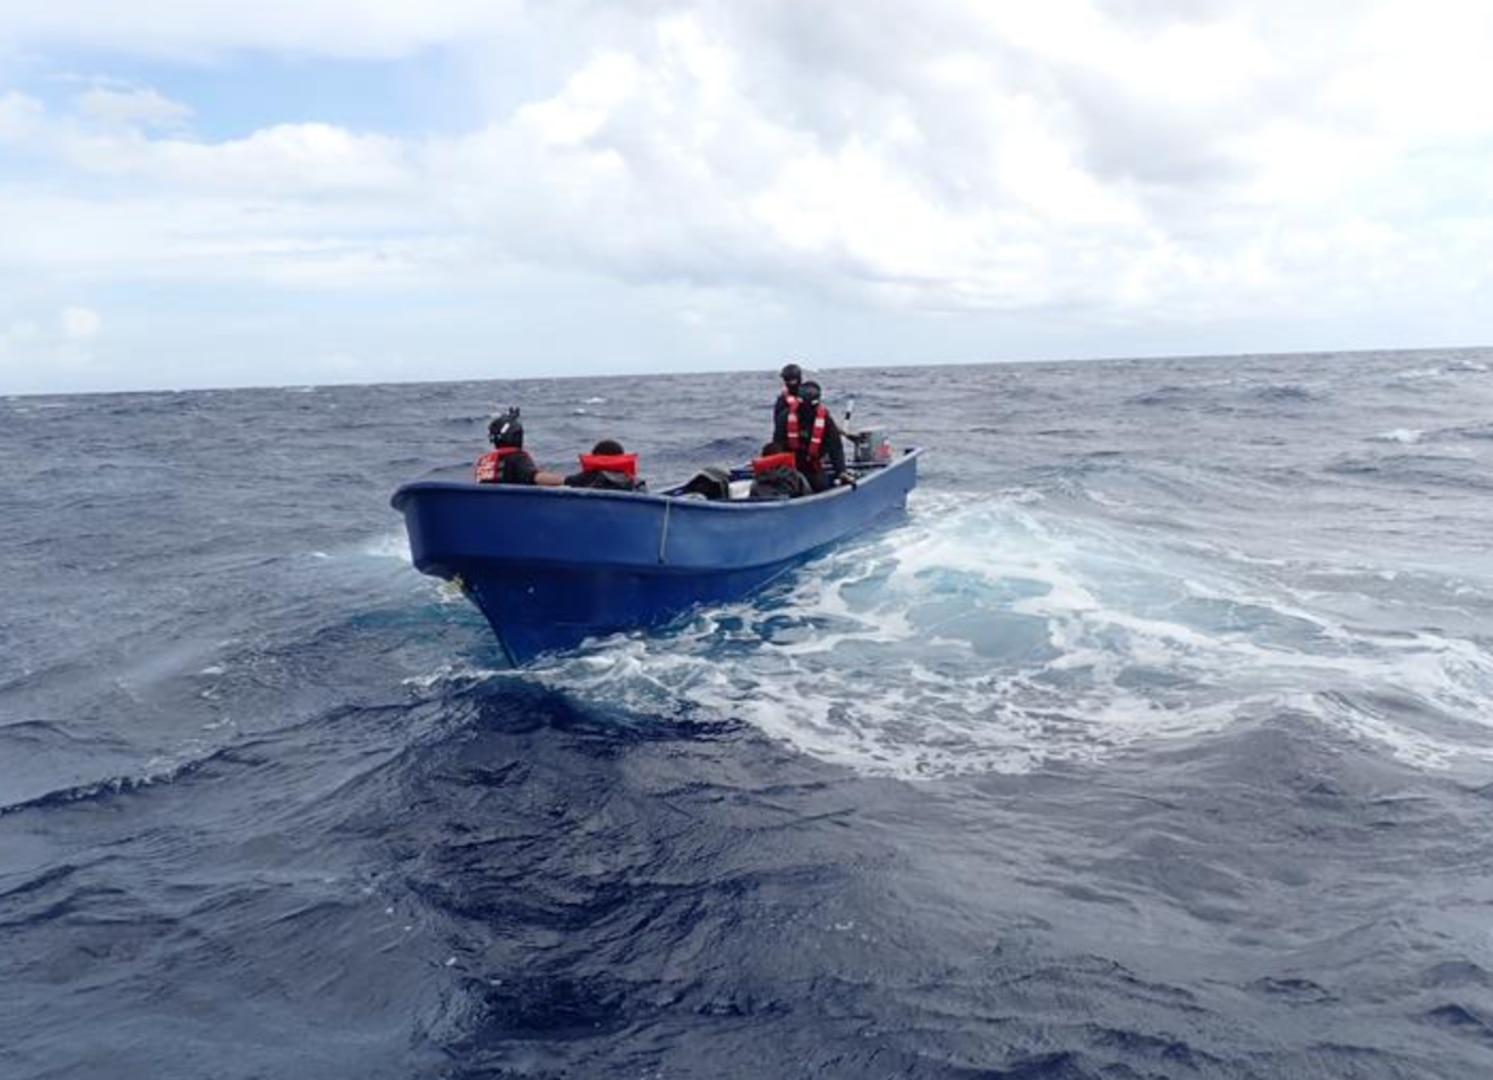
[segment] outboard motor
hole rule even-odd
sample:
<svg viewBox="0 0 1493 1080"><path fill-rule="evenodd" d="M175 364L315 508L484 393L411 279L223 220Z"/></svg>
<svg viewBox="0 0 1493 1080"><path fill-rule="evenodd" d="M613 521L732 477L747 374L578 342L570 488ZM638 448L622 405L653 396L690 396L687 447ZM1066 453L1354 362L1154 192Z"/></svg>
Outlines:
<svg viewBox="0 0 1493 1080"><path fill-rule="evenodd" d="M854 462L858 464L886 464L892 460L892 448L885 432L880 430L868 429L857 434L854 438L855 445Z"/></svg>

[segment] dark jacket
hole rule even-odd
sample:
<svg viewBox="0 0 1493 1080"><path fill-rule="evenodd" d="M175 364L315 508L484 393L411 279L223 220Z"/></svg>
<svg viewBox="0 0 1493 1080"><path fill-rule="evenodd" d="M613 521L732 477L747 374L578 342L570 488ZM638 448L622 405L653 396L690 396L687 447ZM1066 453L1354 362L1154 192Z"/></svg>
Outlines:
<svg viewBox="0 0 1493 1080"><path fill-rule="evenodd" d="M748 496L753 499L789 499L811 494L812 490L808 481L798 470L781 466L760 472L754 477Z"/></svg>
<svg viewBox="0 0 1493 1080"><path fill-rule="evenodd" d="M807 444L810 439L818 405L800 402L798 407L799 427L801 435L801 444L796 451L799 469L808 479L815 492L828 488L835 476L846 471L846 460L842 436L832 415L826 406L824 433L817 467L808 459ZM780 396L775 415L774 442L781 446L787 446L787 406ZM826 464L830 472L828 479L823 475Z"/></svg>
<svg viewBox="0 0 1493 1080"><path fill-rule="evenodd" d="M567 477L564 482L569 487L627 491L645 491L645 483L636 477L638 455L622 452L620 448L614 452L594 452L580 455L579 462L582 470Z"/></svg>

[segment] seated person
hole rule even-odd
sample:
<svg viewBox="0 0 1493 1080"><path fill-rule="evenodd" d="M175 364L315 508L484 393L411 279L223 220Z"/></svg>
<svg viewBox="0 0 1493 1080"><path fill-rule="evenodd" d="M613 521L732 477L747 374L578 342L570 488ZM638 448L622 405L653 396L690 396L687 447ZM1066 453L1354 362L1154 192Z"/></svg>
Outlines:
<svg viewBox="0 0 1493 1080"><path fill-rule="evenodd" d="M627 454L620 443L611 439L604 439L595 444L590 454L582 454L579 459L581 471L565 478L564 483L568 487L631 491L641 491L646 489L645 482L636 478L636 454Z"/></svg>
<svg viewBox="0 0 1493 1080"><path fill-rule="evenodd" d="M808 481L796 467L794 454L784 450L778 443L768 442L762 449L761 456L751 462L753 479L749 494L751 499L789 499L811 494L812 490Z"/></svg>
<svg viewBox="0 0 1493 1080"><path fill-rule="evenodd" d="M523 448L524 433L517 408L511 408L506 414L491 419L488 430L494 449L480 456L474 464L474 479L479 483L549 486L561 486L565 477L538 469L531 456Z"/></svg>

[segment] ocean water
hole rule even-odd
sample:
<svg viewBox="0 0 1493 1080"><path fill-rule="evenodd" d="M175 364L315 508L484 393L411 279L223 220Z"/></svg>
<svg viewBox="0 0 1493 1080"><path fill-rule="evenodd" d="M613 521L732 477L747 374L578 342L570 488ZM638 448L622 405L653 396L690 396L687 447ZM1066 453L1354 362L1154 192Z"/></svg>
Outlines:
<svg viewBox="0 0 1493 1080"><path fill-rule="evenodd" d="M620 436L656 484L748 456L769 431L773 372L724 375L0 399L0 1077L41 1078L1151 1078L1464 1078L1493 1074L1493 351L1451 351L825 372L829 399L928 453L906 519L833 549L748 602L696 612L665 633L616 637L509 671L478 614L443 585L414 573L390 491L428 467L476 456L490 411L519 402L537 459L558 469L599 436Z"/></svg>

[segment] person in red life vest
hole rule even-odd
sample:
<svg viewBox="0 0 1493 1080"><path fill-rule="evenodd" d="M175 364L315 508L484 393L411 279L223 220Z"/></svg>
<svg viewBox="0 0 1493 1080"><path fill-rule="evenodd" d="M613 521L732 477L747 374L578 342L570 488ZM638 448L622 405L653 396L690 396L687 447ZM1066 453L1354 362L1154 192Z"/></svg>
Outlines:
<svg viewBox="0 0 1493 1080"><path fill-rule="evenodd" d="M806 477L797 469L794 454L783 449L781 445L770 442L762 448L761 456L752 461L753 480L749 492L750 499L789 499L811 494L812 490Z"/></svg>
<svg viewBox="0 0 1493 1080"><path fill-rule="evenodd" d="M806 477L815 492L823 491L836 482L849 481L842 437L837 425L821 399L821 388L817 382L811 380L800 383L795 407L786 410L781 432L775 431L774 442L795 455L798 470Z"/></svg>
<svg viewBox="0 0 1493 1080"><path fill-rule="evenodd" d="M565 480L564 476L539 470L532 458L523 448L524 433L517 408L510 408L504 415L493 418L488 426L489 436L494 448L477 459L474 466L474 479L479 483L494 483L543 486L561 486Z"/></svg>
<svg viewBox="0 0 1493 1080"><path fill-rule="evenodd" d="M628 491L641 491L646 489L645 483L636 476L637 454L627 454L620 443L611 439L604 439L595 444L591 453L579 456L581 471L565 478L564 484L570 487Z"/></svg>
<svg viewBox="0 0 1493 1080"><path fill-rule="evenodd" d="M803 369L796 363L789 363L782 368L780 372L783 388L774 404L774 441L785 446L787 415L798 408Z"/></svg>

